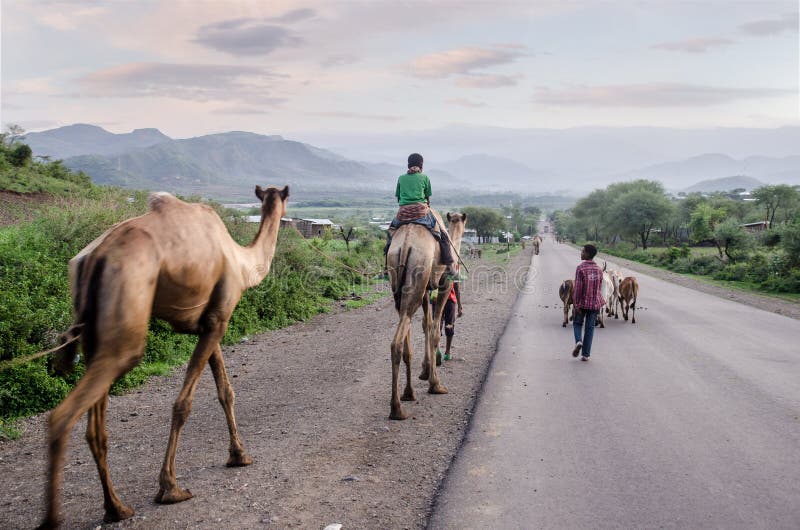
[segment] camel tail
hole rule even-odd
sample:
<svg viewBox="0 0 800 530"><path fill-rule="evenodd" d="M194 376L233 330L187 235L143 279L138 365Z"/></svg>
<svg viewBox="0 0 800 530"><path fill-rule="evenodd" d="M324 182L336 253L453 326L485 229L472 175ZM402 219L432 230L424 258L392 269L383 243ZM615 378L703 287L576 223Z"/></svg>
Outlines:
<svg viewBox="0 0 800 530"><path fill-rule="evenodd" d="M101 257L94 263L90 270L84 270L86 262L80 263L75 281L78 282L75 291L74 306L76 321L67 331L60 335L59 340L61 344L69 343L56 352L52 366L57 374L64 375L71 373L78 361L78 337L80 340L87 365L94 355L96 344L96 324L100 286L102 276L105 266L105 258Z"/></svg>
<svg viewBox="0 0 800 530"><path fill-rule="evenodd" d="M403 288L406 278L407 265L411 251L411 245L403 245L399 252L399 256L396 279L396 285L393 286L393 293L396 311L399 311L401 306Z"/></svg>

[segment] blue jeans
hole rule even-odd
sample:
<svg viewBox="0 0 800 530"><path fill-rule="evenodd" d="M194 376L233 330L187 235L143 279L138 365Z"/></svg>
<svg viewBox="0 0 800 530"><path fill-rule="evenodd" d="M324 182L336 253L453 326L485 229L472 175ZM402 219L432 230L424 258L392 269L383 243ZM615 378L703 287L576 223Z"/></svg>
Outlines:
<svg viewBox="0 0 800 530"><path fill-rule="evenodd" d="M574 314L573 328L576 343L582 341L582 355L586 357L590 356L592 342L595 325L599 310L575 309ZM581 334L583 330L583 334L583 339L581 339ZM584 325L585 320L585 332L583 329Z"/></svg>

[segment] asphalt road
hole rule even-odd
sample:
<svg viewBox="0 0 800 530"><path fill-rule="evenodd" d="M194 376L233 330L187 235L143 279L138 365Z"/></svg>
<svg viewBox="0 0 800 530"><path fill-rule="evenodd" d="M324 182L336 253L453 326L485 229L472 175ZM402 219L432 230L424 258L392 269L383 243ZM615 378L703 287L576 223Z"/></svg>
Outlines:
<svg viewBox="0 0 800 530"><path fill-rule="evenodd" d="M547 238L523 293L518 299L478 403L469 432L438 497L429 528L577 529L584 528L800 528L800 322L638 274L640 289L636 324L610 319L606 328L596 330L590 363L572 359L572 327L561 328L562 312L556 289L562 280L573 276L580 252Z"/></svg>

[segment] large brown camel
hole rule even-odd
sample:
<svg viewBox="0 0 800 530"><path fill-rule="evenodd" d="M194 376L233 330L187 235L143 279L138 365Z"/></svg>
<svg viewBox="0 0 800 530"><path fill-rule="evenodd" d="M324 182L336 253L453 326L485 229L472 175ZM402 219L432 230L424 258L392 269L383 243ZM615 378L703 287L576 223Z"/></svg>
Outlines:
<svg viewBox="0 0 800 530"><path fill-rule="evenodd" d="M250 246L242 247L233 241L218 215L207 205L185 203L166 193L151 194L149 213L117 224L91 243L70 261L69 268L75 323L61 340L79 335L86 364L86 372L62 403L49 416L49 479L46 516L40 528L54 528L60 524L59 505L61 477L67 440L76 420L88 410L86 438L97 465L104 494L105 520L111 522L132 517L134 510L119 499L111 483L107 462L107 437L105 418L109 389L113 381L133 368L143 358L147 329L151 317L157 317L170 323L177 332L198 335L199 340L189 361L183 386L173 406L171 431L159 480L160 488L155 500L161 503L177 503L193 497L189 490L179 488L176 481L175 456L180 432L189 414L198 380L207 363L211 368L228 425L230 437L228 466L244 466L252 463L239 438L234 413L234 394L225 369L220 344L232 313L244 291L259 284L269 271L275 251L280 219L285 213L289 189L255 187L255 194L261 201L262 220L257 234ZM56 361L56 369L66 370L75 356L76 343L62 349Z"/></svg>
<svg viewBox="0 0 800 530"><path fill-rule="evenodd" d="M398 228L392 238L392 242L387 255L387 264L399 322L391 346L392 374L392 390L390 419L401 420L408 418L401 408L400 400L411 401L416 400L411 383L411 369L412 355L410 330L411 320L418 309L423 307L423 329L425 336L425 351L420 378L429 380L429 394L445 394L449 390L439 382L434 356L440 337L440 324L446 299L453 283L444 275L445 266L440 263L440 249L437 241L426 227L416 224L405 224ZM448 214L448 230L453 247L459 250L466 222L466 214ZM406 385L403 395L399 397L399 368L401 357L406 365ZM438 289L439 295L432 311L427 300L428 289ZM440 227L444 225L438 213L431 210Z"/></svg>

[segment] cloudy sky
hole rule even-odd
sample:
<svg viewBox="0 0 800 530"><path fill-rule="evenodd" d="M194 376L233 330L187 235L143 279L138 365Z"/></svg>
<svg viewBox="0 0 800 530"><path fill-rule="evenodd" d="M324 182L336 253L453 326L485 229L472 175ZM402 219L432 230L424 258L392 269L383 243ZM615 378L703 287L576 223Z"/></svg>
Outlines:
<svg viewBox="0 0 800 530"><path fill-rule="evenodd" d="M429 129L459 124L520 128L647 125L671 127L774 127L799 124L798 1L593 1L460 1L332 0L206 1L0 0L2 23L2 124L17 123L33 131L79 122L96 124L116 133L136 128L156 127L174 138L233 130L294 136L313 131L361 133Z"/></svg>

